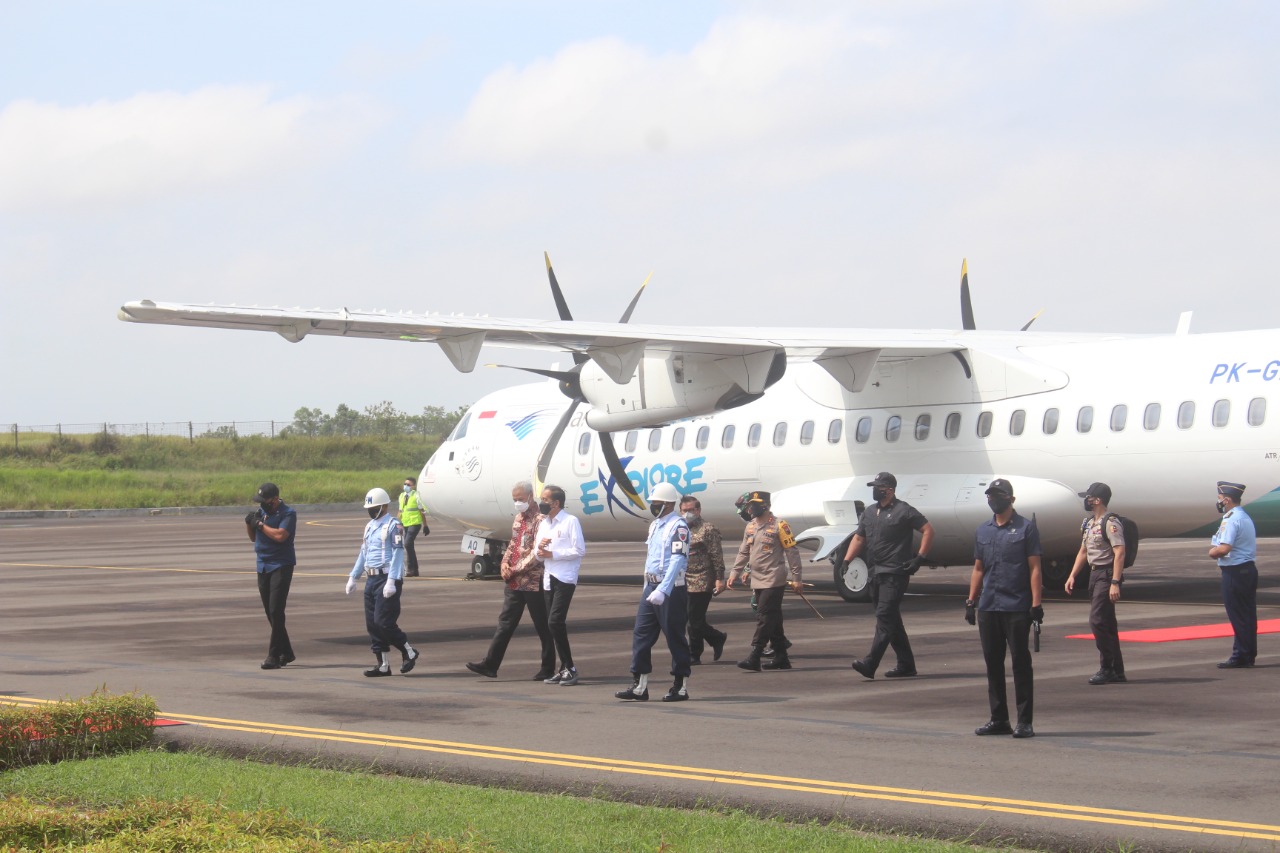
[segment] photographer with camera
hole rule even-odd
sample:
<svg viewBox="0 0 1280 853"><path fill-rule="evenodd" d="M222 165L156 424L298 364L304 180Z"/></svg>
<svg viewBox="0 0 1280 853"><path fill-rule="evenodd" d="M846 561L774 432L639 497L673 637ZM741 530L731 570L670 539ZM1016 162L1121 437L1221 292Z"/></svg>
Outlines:
<svg viewBox="0 0 1280 853"><path fill-rule="evenodd" d="M260 508L245 515L248 538L254 542L258 588L265 613L271 628L268 655L261 665L264 670L278 669L294 661L295 657L285 626L285 609L296 560L294 542L297 521L295 511L282 502L277 484L266 482L261 485L252 499Z"/></svg>

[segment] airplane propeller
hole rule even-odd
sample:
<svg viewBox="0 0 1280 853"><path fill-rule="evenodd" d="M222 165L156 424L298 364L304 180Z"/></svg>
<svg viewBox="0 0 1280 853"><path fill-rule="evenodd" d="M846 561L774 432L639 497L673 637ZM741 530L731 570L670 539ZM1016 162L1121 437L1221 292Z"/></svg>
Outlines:
<svg viewBox="0 0 1280 853"><path fill-rule="evenodd" d="M538 492L545 481L552 459L562 436L580 405L588 401L582 393L580 372L589 359L582 351L570 350L575 366L567 371L522 367L513 368L558 380L560 390L571 400L540 452L536 469ZM637 508L645 509L645 503L636 490L619 458L610 433L606 431L596 431L601 451L609 471L618 487ZM559 317L563 321L572 321L573 317L555 274L548 254L544 253L549 282ZM649 274L625 310L619 322L623 324L628 322L653 273Z"/></svg>
<svg viewBox="0 0 1280 853"><path fill-rule="evenodd" d="M966 330L976 330L976 323L973 311L967 269L967 259L962 259L961 302L961 310L962 328ZM1027 331L1043 312L1043 309L1034 315L1021 327L1019 331Z"/></svg>

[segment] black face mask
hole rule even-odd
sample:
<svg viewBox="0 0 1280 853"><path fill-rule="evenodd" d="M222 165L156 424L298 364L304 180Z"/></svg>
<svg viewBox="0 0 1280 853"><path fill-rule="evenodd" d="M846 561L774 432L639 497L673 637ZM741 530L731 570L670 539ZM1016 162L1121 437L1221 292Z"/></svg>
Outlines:
<svg viewBox="0 0 1280 853"><path fill-rule="evenodd" d="M877 504L883 501L887 494L887 489L884 487L873 487L872 495L873 499Z"/></svg>
<svg viewBox="0 0 1280 853"><path fill-rule="evenodd" d="M546 501L541 501L538 505L539 512L544 515L548 515L551 513L552 507L551 503Z"/></svg>
<svg viewBox="0 0 1280 853"><path fill-rule="evenodd" d="M1226 512L1226 504L1221 500L1216 501L1216 508L1218 513L1222 514Z"/></svg>
<svg viewBox="0 0 1280 853"><path fill-rule="evenodd" d="M382 506L375 506L367 508L367 513L371 519L376 519L381 515L382 511Z"/></svg>
<svg viewBox="0 0 1280 853"><path fill-rule="evenodd" d="M992 512L997 515L1001 514L1011 507L1012 502L1009 498L1002 496L992 495L988 497L988 505Z"/></svg>
<svg viewBox="0 0 1280 853"><path fill-rule="evenodd" d="M649 508L652 515L656 518L662 515L665 504L660 502L656 503L652 503Z"/></svg>
<svg viewBox="0 0 1280 853"><path fill-rule="evenodd" d="M748 504L748 513L753 520L761 517L768 511L764 505L757 503Z"/></svg>
<svg viewBox="0 0 1280 853"><path fill-rule="evenodd" d="M1092 512L1094 505L1094 499L1090 497L1086 497L1083 501L1083 505L1086 512Z"/></svg>

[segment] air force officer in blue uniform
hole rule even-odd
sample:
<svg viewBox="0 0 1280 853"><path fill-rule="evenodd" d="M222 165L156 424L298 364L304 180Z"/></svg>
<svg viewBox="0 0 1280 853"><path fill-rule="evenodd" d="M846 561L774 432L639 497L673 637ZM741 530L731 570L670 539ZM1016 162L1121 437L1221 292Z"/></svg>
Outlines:
<svg viewBox="0 0 1280 853"><path fill-rule="evenodd" d="M614 694L619 699L644 701L648 699L648 677L652 670L651 651L661 633L666 639L672 658L673 685L661 701L668 702L687 700L691 658L685 630L688 611L688 596L685 578L690 535L688 524L677 511L680 495L674 485L664 482L654 487L649 496L651 512L656 518L649 528L643 590L634 625L631 667L633 682L632 687Z"/></svg>
<svg viewBox="0 0 1280 853"><path fill-rule="evenodd" d="M1208 557L1216 560L1220 570L1223 601L1235 636L1231 657L1216 666L1224 669L1253 667L1257 654L1257 621L1256 598L1258 579L1256 564L1256 531L1253 522L1240 506L1245 488L1243 484L1219 481L1217 509L1224 514L1220 526L1212 538Z"/></svg>
<svg viewBox="0 0 1280 853"><path fill-rule="evenodd" d="M390 497L384 489L374 488L367 493L364 504L371 519L366 526L360 550L346 586L347 595L354 590L361 573L367 576L364 592L364 605L366 626L377 665L363 673L367 677L391 676L388 655L391 647L396 647L402 654L401 674L412 670L420 653L408 641L407 637L397 624L401 608L401 593L405 567L405 529L390 510Z"/></svg>

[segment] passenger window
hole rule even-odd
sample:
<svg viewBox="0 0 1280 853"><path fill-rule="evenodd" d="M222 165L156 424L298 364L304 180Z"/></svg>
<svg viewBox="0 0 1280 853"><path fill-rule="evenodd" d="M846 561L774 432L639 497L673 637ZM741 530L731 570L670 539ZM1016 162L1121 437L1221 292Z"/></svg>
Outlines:
<svg viewBox="0 0 1280 853"><path fill-rule="evenodd" d="M1215 402L1212 412L1212 423L1214 427L1224 427L1228 425L1230 414L1230 401L1223 399Z"/></svg>
<svg viewBox="0 0 1280 853"><path fill-rule="evenodd" d="M1048 408L1044 414L1042 424L1042 431L1048 435L1055 434L1058 428L1059 422L1059 410L1056 408Z"/></svg>
<svg viewBox="0 0 1280 853"><path fill-rule="evenodd" d="M1247 421L1250 426L1261 426L1265 420L1266 402L1265 398L1254 398L1250 402L1247 414Z"/></svg>
<svg viewBox="0 0 1280 853"><path fill-rule="evenodd" d="M580 437L578 444L578 454L581 456L585 456L590 452L591 446L592 432L583 432Z"/></svg>
<svg viewBox="0 0 1280 853"><path fill-rule="evenodd" d="M725 426L722 432L721 443L723 448L727 449L732 447L734 441L736 429L734 425L730 424Z"/></svg>
<svg viewBox="0 0 1280 853"><path fill-rule="evenodd" d="M1195 410L1195 403L1192 401L1186 401L1180 404L1177 414L1177 425L1179 429L1189 429L1194 424Z"/></svg>
<svg viewBox="0 0 1280 853"><path fill-rule="evenodd" d="M1090 432L1093 421L1093 407L1089 406L1085 406L1080 408L1078 413L1076 426L1079 433L1086 433Z"/></svg>
<svg viewBox="0 0 1280 853"><path fill-rule="evenodd" d="M1019 436L1024 432L1026 414L1025 410L1019 409L1013 412L1010 418L1009 428L1011 436Z"/></svg>
<svg viewBox="0 0 1280 853"><path fill-rule="evenodd" d="M1158 403L1152 403L1147 405L1144 411L1143 424L1144 429L1149 431L1157 429L1159 425L1161 412L1161 405Z"/></svg>
<svg viewBox="0 0 1280 853"><path fill-rule="evenodd" d="M749 427L747 442L749 447L757 447L760 442L762 431L761 424L755 423Z"/></svg>
<svg viewBox="0 0 1280 853"><path fill-rule="evenodd" d="M464 438L466 436L471 415L471 411L467 413L455 427L448 439L450 441Z"/></svg>
<svg viewBox="0 0 1280 853"><path fill-rule="evenodd" d="M1110 420L1110 429L1115 432L1123 431L1127 422L1127 405L1120 404L1113 407Z"/></svg>
<svg viewBox="0 0 1280 853"><path fill-rule="evenodd" d="M859 443L866 443L870 438L872 427L872 419L868 416L863 416L857 423L855 430L855 440Z"/></svg>
<svg viewBox="0 0 1280 853"><path fill-rule="evenodd" d="M650 432L648 440L648 449L651 451L656 451L660 448L662 434L660 429L655 429Z"/></svg>
<svg viewBox="0 0 1280 853"><path fill-rule="evenodd" d="M832 444L837 444L841 441L843 430L843 421L840 419L833 419L829 425L828 434L828 442Z"/></svg>
<svg viewBox="0 0 1280 853"><path fill-rule="evenodd" d="M927 439L929 435L931 427L931 415L927 414L920 414L916 421L914 433L916 440L922 441Z"/></svg>
<svg viewBox="0 0 1280 853"><path fill-rule="evenodd" d="M977 419L976 432L979 438L985 438L989 436L991 432L993 419L993 413L989 411L982 411Z"/></svg>
<svg viewBox="0 0 1280 853"><path fill-rule="evenodd" d="M702 450L708 446L710 430L708 426L703 426L697 431L695 444L696 444L697 449Z"/></svg>
<svg viewBox="0 0 1280 853"><path fill-rule="evenodd" d="M635 451L638 441L638 430L630 430L626 435L624 445L625 451L630 453Z"/></svg>
<svg viewBox="0 0 1280 853"><path fill-rule="evenodd" d="M814 421L805 421L802 425L800 433L800 445L808 445L812 443L813 439L815 425Z"/></svg>
<svg viewBox="0 0 1280 853"><path fill-rule="evenodd" d="M680 451L683 447L686 431L684 427L679 427L674 430L672 440L672 451Z"/></svg>
<svg viewBox="0 0 1280 853"><path fill-rule="evenodd" d="M779 422L775 427L773 434L773 442L774 446L782 446L785 444L787 432L787 424L784 422Z"/></svg>
<svg viewBox="0 0 1280 853"><path fill-rule="evenodd" d="M944 427L944 434L946 439L954 439L958 437L961 425L961 415L957 412L952 412L947 415Z"/></svg>
<svg viewBox="0 0 1280 853"><path fill-rule="evenodd" d="M886 424L885 435L886 441L893 442L898 440L901 430L901 417L896 415L890 416Z"/></svg>

